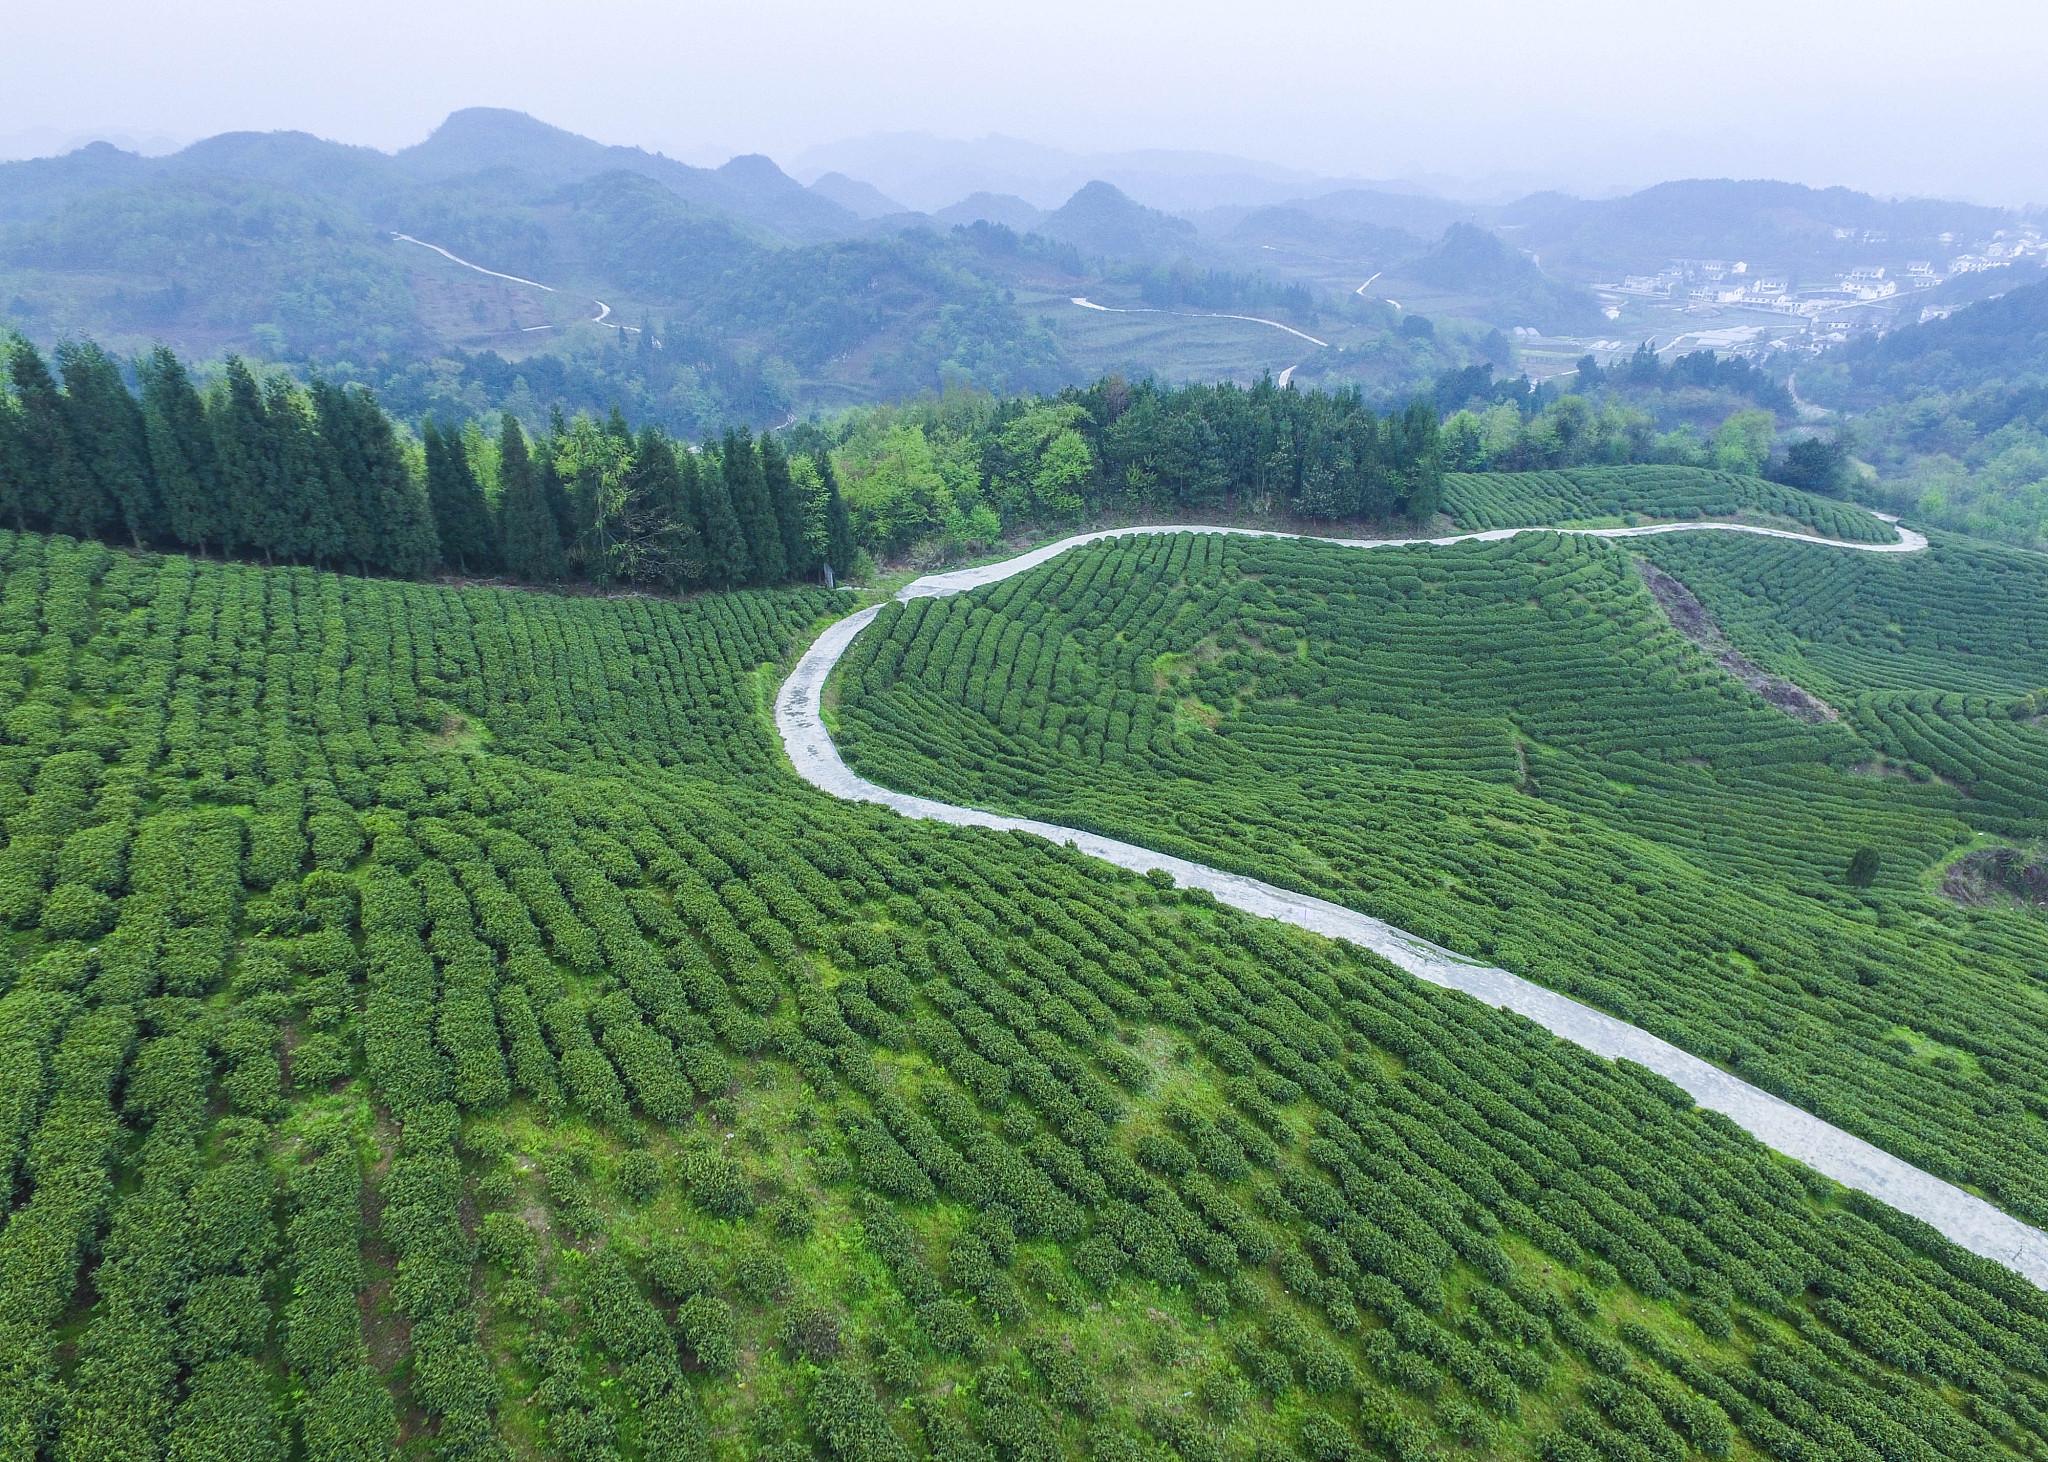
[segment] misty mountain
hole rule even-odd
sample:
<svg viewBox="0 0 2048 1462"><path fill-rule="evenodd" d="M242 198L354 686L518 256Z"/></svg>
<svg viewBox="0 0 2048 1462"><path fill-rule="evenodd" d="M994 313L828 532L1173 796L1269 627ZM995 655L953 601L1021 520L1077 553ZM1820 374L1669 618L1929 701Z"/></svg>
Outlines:
<svg viewBox="0 0 2048 1462"><path fill-rule="evenodd" d="M1492 232L1472 223L1456 223L1425 253L1398 266L1399 275L1453 295L1476 297L1486 317L1553 331L1596 327L1602 317L1597 302L1588 292L1547 277L1534 261Z"/></svg>
<svg viewBox="0 0 2048 1462"><path fill-rule="evenodd" d="M1588 279L1656 269L1675 257L1740 259L1798 280L1892 257L1935 255L1945 247L1940 235L1981 236L2011 221L2010 213L1979 205L1927 199L1888 200L1841 187L1815 189L1791 182L1717 180L1675 180L1617 198L1592 201L1555 193L1533 195L1501 209L1495 222L1561 277Z"/></svg>
<svg viewBox="0 0 2048 1462"><path fill-rule="evenodd" d="M1133 374L1254 373L1271 363L1212 329L1162 333L1137 346L1067 301L1086 293L1199 311L1268 310L1312 320L1324 281L1276 276L1263 255L1219 249L1186 220L1146 204L1106 179L1085 179L1048 214L1017 194L970 193L930 217L901 208L896 195L849 171L804 185L764 155L741 155L716 168L695 167L644 149L603 144L515 111L481 108L454 113L422 141L391 154L295 132L220 134L165 157L143 157L100 144L60 158L0 165L0 324L44 343L89 334L126 353L161 341L200 359L228 352L375 384L407 409L469 414L507 404L529 414L541 394L600 410L617 398L685 430L733 418L769 423L810 407L907 395L963 382L994 390L1051 388L1111 365ZM1380 255L1414 255L1424 242L1371 224L1281 211L1262 221ZM1207 154L1140 159L1190 176L1219 177ZM1361 356L1383 378L1410 357L1405 346ZM1354 331L1388 328L1353 310Z"/></svg>
<svg viewBox="0 0 2048 1462"><path fill-rule="evenodd" d="M809 185L812 191L864 220L873 220L911 211L871 185L842 173L830 172L816 179Z"/></svg>
<svg viewBox="0 0 2048 1462"><path fill-rule="evenodd" d="M1481 218L1486 212L1473 206L1415 192L1352 187L1292 200L1290 207L1329 221L1402 232L1424 239L1437 236L1452 225Z"/></svg>
<svg viewBox="0 0 2048 1462"><path fill-rule="evenodd" d="M976 192L954 204L934 211L930 216L935 222L948 226L959 226L982 222L997 224L1019 232L1037 230L1046 212L1017 195Z"/></svg>
<svg viewBox="0 0 2048 1462"><path fill-rule="evenodd" d="M1298 204L1253 209L1217 237L1219 241L1247 250L1281 250L1382 266L1395 260L1410 257L1426 245L1428 234L1325 215Z"/></svg>
<svg viewBox="0 0 2048 1462"><path fill-rule="evenodd" d="M601 144L512 110L473 108L454 113L424 141L396 154L396 161L415 178L446 181L470 174L499 171L558 186L610 173L627 172L645 175L691 203L732 214L798 241L843 237L857 230L859 219L852 211L794 181L769 159L756 155L736 157L718 169L697 168L639 148Z"/></svg>
<svg viewBox="0 0 2048 1462"><path fill-rule="evenodd" d="M60 157L40 158L0 164L0 224L44 217L67 203L95 192L137 184L152 175L152 161L104 142L95 142Z"/></svg>
<svg viewBox="0 0 2048 1462"><path fill-rule="evenodd" d="M1073 194L1062 206L1042 217L1036 231L1054 240L1072 245L1086 255L1103 258L1162 262L1185 256L1199 247L1199 234L1192 223L1138 203L1110 184L1099 180L1089 182Z"/></svg>
<svg viewBox="0 0 2048 1462"><path fill-rule="evenodd" d="M1305 171L1231 155L1189 150L1153 149L1098 153L1076 152L995 134L972 140L943 138L923 133L892 133L845 140L809 149L797 157L795 169L802 176L832 170L867 179L888 194L933 214L965 195L1007 192L1049 210L1090 181L1105 181L1149 206L1177 213L1230 204L1257 206L1334 188L1341 183Z"/></svg>

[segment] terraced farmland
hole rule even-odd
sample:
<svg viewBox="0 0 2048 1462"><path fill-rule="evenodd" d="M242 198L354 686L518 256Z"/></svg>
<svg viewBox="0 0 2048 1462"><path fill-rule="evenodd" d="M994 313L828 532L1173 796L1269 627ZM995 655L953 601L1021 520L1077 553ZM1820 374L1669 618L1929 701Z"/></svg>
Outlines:
<svg viewBox="0 0 2048 1462"><path fill-rule="evenodd" d="M1799 527L1822 535L1854 541L1882 541L1885 527L1859 508L1808 494L1750 475L1681 466L1621 466L1510 473L1448 473L1444 479L1443 508L1460 526L1487 529L1533 525L1588 526L1661 519L1726 518Z"/></svg>
<svg viewBox="0 0 2048 1462"><path fill-rule="evenodd" d="M1367 555L1312 544L1190 535L1093 545L974 596L890 608L848 656L838 692L842 745L856 769L884 784L1088 828L1333 898L1607 1008L1913 1160L2037 1216L2043 1207L2037 979L2048 944L2037 922L1969 914L1921 894L1927 871L1986 827L2038 826L2040 801L2009 775L1998 798L1899 771L1853 718L1807 724L1771 708L1667 625L1627 554L1634 545L1555 537ZM1770 544L1772 553L1804 553L1809 580L1854 555ZM1875 892L1847 886L1866 849L1874 856Z"/></svg>
<svg viewBox="0 0 2048 1462"><path fill-rule="evenodd" d="M1240 916L1028 839L928 827L816 796L777 765L763 708L780 661L841 598L793 590L672 603L433 588L136 556L60 539L0 536L0 864L10 930L0 982L8 1214L0 1238L0 1454L12 1457L1241 1457L2026 1457L2048 1439L2048 1295L1783 1162L1643 1072L1607 1064L1353 950ZM1317 555L1249 542L1218 551L1255 648L1131 663L1173 691L1144 736L1197 743L1320 653L1306 622L1290 644L1264 598ZM1411 729L1464 783L1522 776L1517 746L1451 744L1486 716L1418 694ZM1116 706L1091 730L1095 670L1053 657L1080 711L1074 746L1134 746ZM1618 555L1536 544L1587 595L1627 586ZM1193 592L1216 541L1160 544ZM1517 790L1560 846L1588 818ZM1539 564L1493 547L1472 555L1509 583ZM1698 669L1690 703L1718 716L1728 698ZM1640 840L1624 876L1650 878L1659 845ZM1126 550L1075 558L1131 574ZM1391 758L1364 730L1347 758ZM1644 663L1689 663L1660 641Z"/></svg>

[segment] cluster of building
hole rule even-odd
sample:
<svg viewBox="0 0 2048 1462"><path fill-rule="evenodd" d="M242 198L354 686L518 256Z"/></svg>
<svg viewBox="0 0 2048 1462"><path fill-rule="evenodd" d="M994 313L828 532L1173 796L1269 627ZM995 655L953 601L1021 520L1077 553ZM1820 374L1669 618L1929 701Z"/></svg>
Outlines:
<svg viewBox="0 0 2048 1462"><path fill-rule="evenodd" d="M2030 256L2048 256L2048 245L2037 225L2019 225L1939 259L1908 259L1902 267L1888 264L1863 265L1840 271L1827 283L1796 282L1783 274L1756 271L1744 260L1676 259L1655 274L1633 274L1601 291L1609 296L1667 301L1690 312L1717 312L1734 309L1771 311L1800 319L1816 345L1860 331L1944 316L1950 307L1932 302L1913 307L1911 297L1938 288L1956 276L2006 267ZM1889 242L1882 233L1837 228L1835 238L1881 247ZM1935 241L1951 250L1961 242L1946 232Z"/></svg>

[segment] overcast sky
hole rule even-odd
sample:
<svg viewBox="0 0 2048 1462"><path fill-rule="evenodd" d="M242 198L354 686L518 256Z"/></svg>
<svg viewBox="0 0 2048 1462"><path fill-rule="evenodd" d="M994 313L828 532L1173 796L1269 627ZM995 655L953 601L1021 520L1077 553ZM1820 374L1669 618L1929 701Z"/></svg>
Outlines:
<svg viewBox="0 0 2048 1462"><path fill-rule="evenodd" d="M1189 147L1228 151L1349 177L1508 176L1594 189L1688 175L1763 176L2008 202L2048 201L2042 81L2048 74L2048 5L2041 0L1720 0L1683 6L1644 0L1301 0L1297 3L1080 0L920 3L909 0L681 0L358 0L323 6L265 0L8 0L0 27L0 140L109 132L187 140L225 130L294 128L389 149L420 139L447 111L473 103L513 107L606 141L637 143L700 163L751 150L789 160L808 145L888 129L973 137L996 131L1076 148Z"/></svg>

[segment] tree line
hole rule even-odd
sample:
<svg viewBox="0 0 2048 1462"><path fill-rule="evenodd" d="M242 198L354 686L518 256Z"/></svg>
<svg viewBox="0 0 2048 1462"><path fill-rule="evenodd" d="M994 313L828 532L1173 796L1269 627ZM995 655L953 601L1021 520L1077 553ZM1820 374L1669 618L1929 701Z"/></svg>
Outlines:
<svg viewBox="0 0 2048 1462"><path fill-rule="evenodd" d="M1381 413L1354 391L1306 392L1260 384L1171 387L1113 376L1050 398L957 392L904 406L872 408L772 436L735 429L695 446L613 410L569 419L557 407L533 435L509 412L492 433L477 422L401 424L364 387L257 371L234 356L204 379L163 346L130 365L91 342L66 342L49 359L19 338L1 349L9 389L0 391L0 525L121 543L404 577L444 573L675 592L839 578L868 566L863 554L938 558L990 545L1006 532L1124 515L1426 523L1440 511L1446 459L1436 412L1426 401Z"/></svg>
<svg viewBox="0 0 2048 1462"><path fill-rule="evenodd" d="M1427 523L1441 507L1443 466L1436 413L1426 402L1384 413L1371 409L1356 390L1328 393L1283 389L1269 377L1249 387L1225 384L1176 387L1112 376L1052 397L992 398L967 392L867 409L792 430L791 438L831 455L852 510L857 540L876 554L938 557L988 546L1003 532L1024 524L1047 526L1112 518L1297 519Z"/></svg>
<svg viewBox="0 0 2048 1462"><path fill-rule="evenodd" d="M495 437L426 421L416 439L383 411L369 391L318 378L303 386L281 374L262 378L233 356L204 390L176 354L159 346L128 371L110 353L89 342L66 342L50 361L24 339L5 347L7 392L0 392L0 522L15 529L407 577L439 571L677 591L774 584L842 574L854 558L851 522L828 456L791 458L773 438L736 430L697 450L650 426L634 432L616 409L604 420L552 418L547 433L533 438L508 414Z"/></svg>

